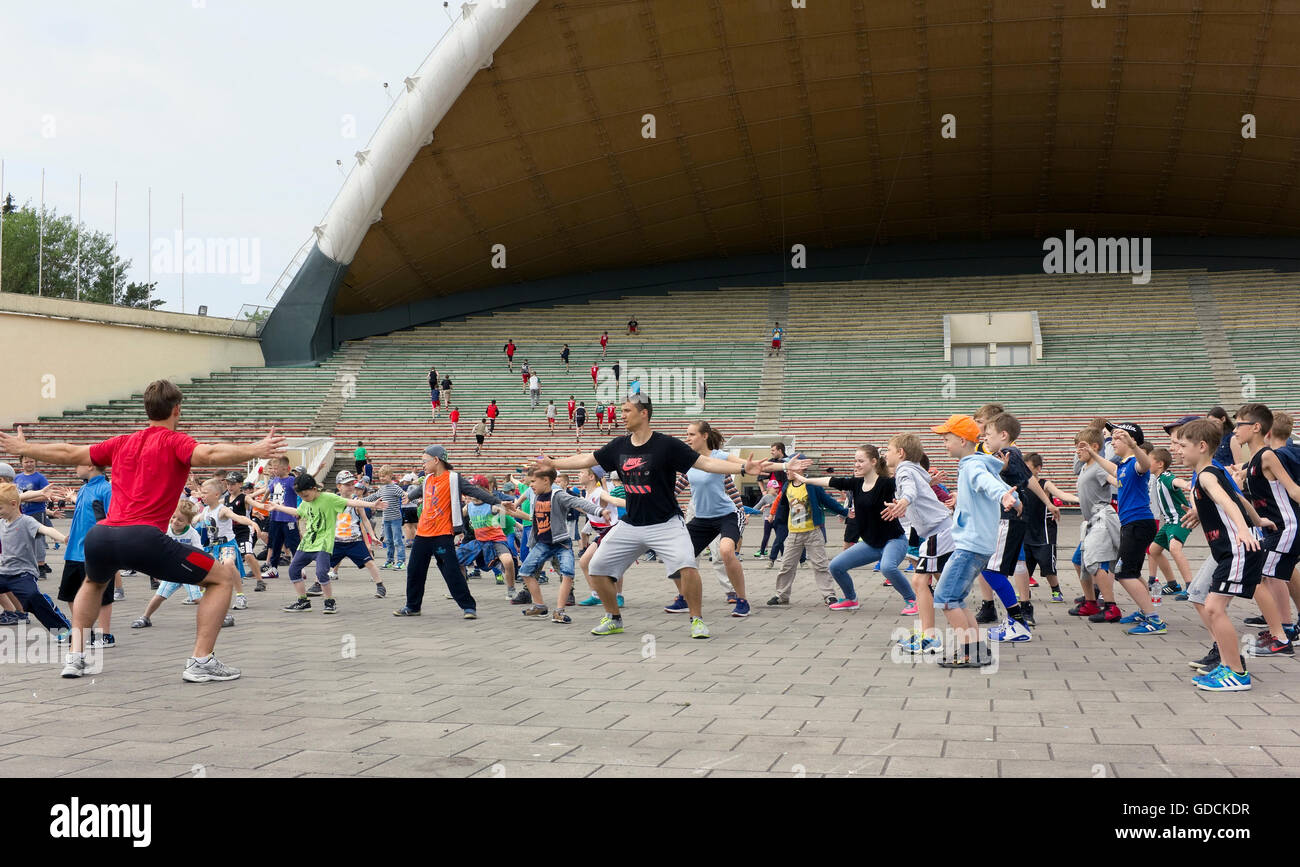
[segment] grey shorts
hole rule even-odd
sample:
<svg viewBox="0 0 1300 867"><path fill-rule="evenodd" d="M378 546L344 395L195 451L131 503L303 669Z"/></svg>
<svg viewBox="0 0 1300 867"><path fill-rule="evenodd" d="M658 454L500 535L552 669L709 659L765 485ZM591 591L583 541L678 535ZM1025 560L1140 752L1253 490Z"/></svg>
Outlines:
<svg viewBox="0 0 1300 867"><path fill-rule="evenodd" d="M1217 563L1212 556L1207 556L1193 580L1187 585L1188 600L1193 603L1204 604L1210 592Z"/></svg>
<svg viewBox="0 0 1300 867"><path fill-rule="evenodd" d="M644 553L653 551L669 576L682 569L696 567L694 548L683 517L679 515L659 524L639 526L622 521L618 522L602 538L598 549L588 565L588 573L620 579L628 568Z"/></svg>

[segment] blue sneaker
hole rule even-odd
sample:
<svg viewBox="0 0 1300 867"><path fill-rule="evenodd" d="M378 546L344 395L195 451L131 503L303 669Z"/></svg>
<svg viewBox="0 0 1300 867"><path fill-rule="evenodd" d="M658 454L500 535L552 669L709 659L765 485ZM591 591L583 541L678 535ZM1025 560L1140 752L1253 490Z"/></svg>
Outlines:
<svg viewBox="0 0 1300 867"><path fill-rule="evenodd" d="M942 651L942 639L925 637L920 633L913 633L905 639L901 639L898 643L903 651L913 654L938 653Z"/></svg>
<svg viewBox="0 0 1300 867"><path fill-rule="evenodd" d="M4 611L0 611L0 626L14 625L20 622L16 614L15 614L6 610Z"/></svg>
<svg viewBox="0 0 1300 867"><path fill-rule="evenodd" d="M670 613L684 613L689 611L689 607L683 596L679 594L675 598L670 604L664 607L665 612Z"/></svg>
<svg viewBox="0 0 1300 867"><path fill-rule="evenodd" d="M1238 673L1234 672L1225 665L1221 665L1204 676L1194 677L1193 681L1198 688L1209 691L1245 691L1252 688L1251 677L1248 672Z"/></svg>
<svg viewBox="0 0 1300 867"><path fill-rule="evenodd" d="M746 617L750 615L750 606L747 600L738 598L736 602L735 607L731 613L731 616L736 617Z"/></svg>
<svg viewBox="0 0 1300 867"><path fill-rule="evenodd" d="M740 599L736 592L732 591L727 593L724 602L726 604L735 605Z"/></svg>
<svg viewBox="0 0 1300 867"><path fill-rule="evenodd" d="M1173 599L1176 601L1189 601L1189 594L1185 591L1173 595Z"/></svg>
<svg viewBox="0 0 1300 867"><path fill-rule="evenodd" d="M1142 616L1140 612L1135 626L1126 632L1131 635L1164 634L1168 631L1165 623L1157 614L1153 614L1149 617ZM1122 618L1121 622L1125 622Z"/></svg>
<svg viewBox="0 0 1300 867"><path fill-rule="evenodd" d="M473 620L477 619L476 609L463 609L463 619L468 620Z"/></svg>
<svg viewBox="0 0 1300 867"><path fill-rule="evenodd" d="M600 605L601 603L599 596L593 593L593 594L577 603L582 606L593 606Z"/></svg>
<svg viewBox="0 0 1300 867"><path fill-rule="evenodd" d="M1136 623L1143 619L1142 614L1140 610L1135 610L1135 611L1120 618L1118 622L1121 624L1131 624Z"/></svg>
<svg viewBox="0 0 1300 867"><path fill-rule="evenodd" d="M623 595L619 594L616 596L617 604L620 609L624 607L624 599Z"/></svg>

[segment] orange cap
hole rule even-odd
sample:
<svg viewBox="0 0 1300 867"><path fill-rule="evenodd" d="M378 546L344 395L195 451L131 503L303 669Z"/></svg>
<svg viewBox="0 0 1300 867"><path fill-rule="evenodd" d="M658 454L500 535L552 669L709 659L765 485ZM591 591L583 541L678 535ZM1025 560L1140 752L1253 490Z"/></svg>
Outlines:
<svg viewBox="0 0 1300 867"><path fill-rule="evenodd" d="M981 435L980 428L973 418L967 415L952 415L943 424L930 428L933 432L939 434L952 433L971 442L978 442Z"/></svg>

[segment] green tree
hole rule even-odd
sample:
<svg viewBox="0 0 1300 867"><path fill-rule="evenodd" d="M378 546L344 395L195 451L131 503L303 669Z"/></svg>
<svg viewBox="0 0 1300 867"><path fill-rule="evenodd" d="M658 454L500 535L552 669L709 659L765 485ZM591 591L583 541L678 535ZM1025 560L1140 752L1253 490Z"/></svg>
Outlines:
<svg viewBox="0 0 1300 867"><path fill-rule="evenodd" d="M50 207L44 211L44 241L40 242L40 212L29 203L5 215L3 223L3 274L0 286L4 291L35 295L39 292L47 297L76 299L78 278L80 272L80 300L149 309L160 307L164 301L153 297L157 283L127 282L125 275L132 262L114 254L111 235L82 227L80 232L71 216L60 216ZM80 239L80 260L78 264L78 235ZM43 263L37 246L43 247ZM43 279L38 281L38 271L43 271Z"/></svg>

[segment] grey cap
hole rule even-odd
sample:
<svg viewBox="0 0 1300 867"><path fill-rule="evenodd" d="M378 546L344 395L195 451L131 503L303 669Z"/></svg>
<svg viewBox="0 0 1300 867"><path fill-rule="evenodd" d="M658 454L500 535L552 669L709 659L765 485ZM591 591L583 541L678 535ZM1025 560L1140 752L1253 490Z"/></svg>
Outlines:
<svg viewBox="0 0 1300 867"><path fill-rule="evenodd" d="M8 463L0 462L0 478L6 478L11 480L15 479L16 475L12 466Z"/></svg>
<svg viewBox="0 0 1300 867"><path fill-rule="evenodd" d="M446 451L444 447L437 444L432 444L423 451L425 455L439 460L449 469L453 467L450 462Z"/></svg>
<svg viewBox="0 0 1300 867"><path fill-rule="evenodd" d="M336 484L340 485L356 482L356 476L350 471L343 470L339 472L336 477Z"/></svg>

